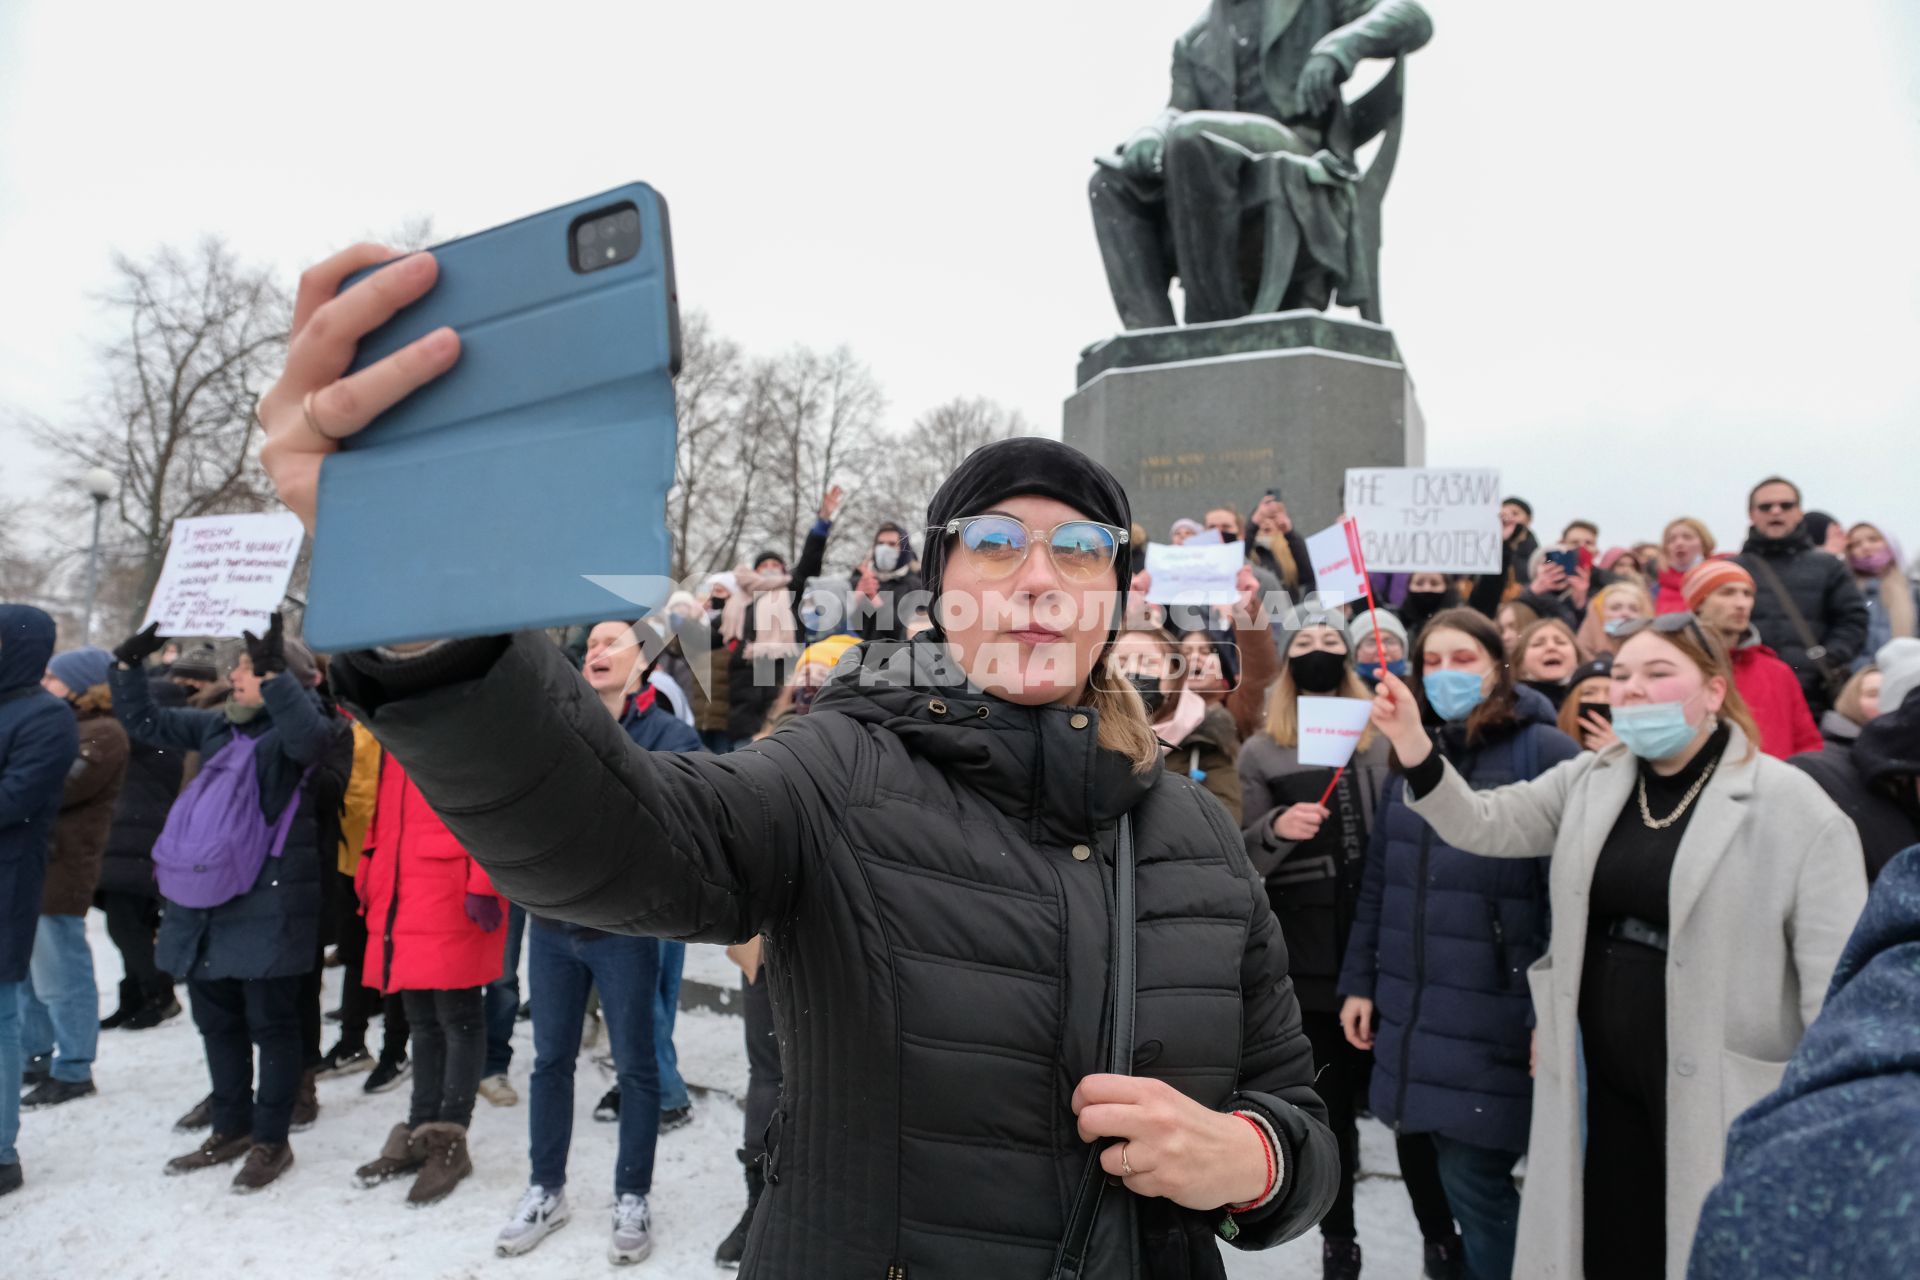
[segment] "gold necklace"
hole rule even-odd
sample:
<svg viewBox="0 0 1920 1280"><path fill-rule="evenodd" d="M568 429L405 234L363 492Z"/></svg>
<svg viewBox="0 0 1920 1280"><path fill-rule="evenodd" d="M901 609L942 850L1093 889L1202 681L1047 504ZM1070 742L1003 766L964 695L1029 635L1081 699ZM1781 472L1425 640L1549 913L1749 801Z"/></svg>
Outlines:
<svg viewBox="0 0 1920 1280"><path fill-rule="evenodd" d="M1644 825L1650 829L1661 830L1671 827L1685 814L1714 773L1719 761L1715 758L1685 794L1673 812L1663 819L1656 820L1650 810L1645 775L1641 775L1638 781L1638 803Z"/></svg>

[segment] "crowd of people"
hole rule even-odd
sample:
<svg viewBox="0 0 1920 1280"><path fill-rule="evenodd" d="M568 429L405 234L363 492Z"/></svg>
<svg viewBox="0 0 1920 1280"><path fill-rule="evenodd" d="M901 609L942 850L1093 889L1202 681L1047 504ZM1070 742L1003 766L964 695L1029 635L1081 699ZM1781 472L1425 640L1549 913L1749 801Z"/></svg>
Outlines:
<svg viewBox="0 0 1920 1280"><path fill-rule="evenodd" d="M1211 529L1247 551L1233 608L1147 605L1146 530L1120 522L1103 553L1125 603L1104 657L1122 683L1089 694L1095 715L1137 704L1152 760L1215 807L1187 821L1231 831L1277 922L1310 1071L1238 1115L1270 1146L1268 1199L1328 1125L1323 1215L1290 1211L1292 1235L1317 1218L1328 1280L1362 1273L1354 1195L1361 1116L1390 1125L1430 1277L1737 1275L1798 1274L1734 1246L1748 1195L1795 1196L1777 1167L1779 1144L1807 1140L1793 1102L1823 1079L1788 1063L1803 1045L1853 1043L1818 1019L1830 986L1870 1019L1864 976L1915 918L1879 901L1843 961L1870 886L1920 834L1920 598L1894 543L1879 526L1806 511L1797 486L1773 477L1752 490L1744 545L1727 553L1700 519L1673 519L1658 541L1607 546L1587 520L1544 542L1523 499L1502 505L1503 569L1483 576L1375 575L1376 608L1317 596L1311 561L1278 492L1174 522L1173 543ZM794 1070L792 956L805 954L770 889L710 859L663 902L540 881L527 893L449 809L451 763L404 767L353 710L399 696L338 672L273 622L236 649L141 631L115 648L54 650L53 622L33 607L0 605L0 1068L25 1090L0 1089L0 1195L22 1186L18 1108L39 1115L90 1098L103 1031L144 1032L191 1009L211 1087L176 1127L205 1137L164 1167L173 1176L233 1165L232 1190L255 1193L288 1174L295 1134L321 1117L317 1081L363 1075L366 1092L411 1091L352 1178L362 1188L407 1178L411 1205L440 1202L473 1170L466 1134L476 1103L519 1105L510 1070L515 1021L532 1018L526 1190L495 1240L502 1257L527 1253L572 1216L567 1169L577 1056L602 1026L618 1077L594 1114L619 1126L608 1256L618 1264L647 1256L656 1140L691 1115L672 1044L685 939L729 940L744 994L746 1209L714 1255L736 1267L769 1187L814 1174L807 1148L781 1158L781 1129L818 1123L783 1081ZM687 763L745 752L768 759L816 709L865 714L822 693L884 651L925 655L936 638L942 546L958 547L968 569L1026 563L1025 518L936 502L931 529L879 525L844 575L823 571L842 495L828 491L795 565L774 549L674 596L660 613L548 636L517 678L572 718L596 716L659 764L678 811L661 840L719 847L845 820L844 811L775 822ZM1001 765L957 727L876 762L839 804L876 806L923 771L985 778ZM1344 771L1300 762L1300 698L1372 698L1372 722ZM101 1018L84 917L98 906L123 963L117 1008ZM935 1091L956 1067L924 1029L901 1042L924 1056L915 1087ZM1140 913L1203 917L1152 896L1190 892L1140 870ZM1054 572L1101 558L1058 526L1048 548ZM545 805L583 802L584 780L529 779ZM915 709L936 719L996 714L957 696ZM974 988L913 969L927 998L966 999ZM985 1071L1009 1090L1027 1089L1012 1049ZM341 1007L323 1011L321 973L343 969ZM1911 903L1919 853L1888 880ZM880 884L873 900L921 910L905 888ZM787 1225L757 1247L812 1249Z"/></svg>

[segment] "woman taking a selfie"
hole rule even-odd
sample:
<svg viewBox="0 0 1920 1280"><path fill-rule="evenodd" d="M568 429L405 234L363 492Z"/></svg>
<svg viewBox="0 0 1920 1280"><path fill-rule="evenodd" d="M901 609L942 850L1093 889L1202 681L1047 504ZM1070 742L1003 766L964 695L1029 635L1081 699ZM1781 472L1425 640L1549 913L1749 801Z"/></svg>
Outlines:
<svg viewBox="0 0 1920 1280"><path fill-rule="evenodd" d="M1838 957L1866 897L1863 860L1854 827L1808 778L1757 751L1751 719L1733 684L1724 649L1688 614L1671 614L1627 628L1611 669L1613 728L1623 745L1567 762L1536 781L1490 791L1473 789L1431 745L1410 688L1392 679L1378 693L1373 718L1403 765L1412 808L1448 843L1496 859L1550 859L1552 941L1548 955L1528 971L1537 1021L1537 1073L1519 1251L1533 1276L1683 1278L1700 1206L1720 1175L1726 1130L1736 1116L1771 1091L1821 1003ZM1583 1041L1588 1095L1582 1116L1576 1030Z"/></svg>
<svg viewBox="0 0 1920 1280"><path fill-rule="evenodd" d="M334 668L345 695L508 896L534 912L602 929L729 944L764 935L785 1078L742 1274L753 1277L1223 1276L1214 1237L1259 1249L1306 1232L1328 1208L1340 1176L1277 929L1232 817L1195 783L1166 772L1140 697L1104 663L1126 596L1128 499L1110 473L1059 442L1020 437L977 450L942 485L930 506L922 575L934 600L934 630L904 644L868 644L843 663L808 715L727 757L644 753L629 741L553 645L537 632L342 655ZM453 364L459 341L442 330L342 381L358 338L433 284L432 256L409 256L334 297L346 274L389 255L365 245L338 255L302 278L286 372L260 404L269 439L262 457L287 503L311 525L319 464L341 438Z"/></svg>

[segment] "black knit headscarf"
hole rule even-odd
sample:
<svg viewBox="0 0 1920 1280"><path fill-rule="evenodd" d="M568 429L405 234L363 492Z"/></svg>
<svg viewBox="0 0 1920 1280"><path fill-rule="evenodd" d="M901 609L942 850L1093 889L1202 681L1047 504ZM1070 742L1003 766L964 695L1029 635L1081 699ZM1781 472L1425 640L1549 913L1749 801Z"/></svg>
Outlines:
<svg viewBox="0 0 1920 1280"><path fill-rule="evenodd" d="M923 583L933 602L932 615L935 634L941 634L937 611L945 562L951 541L941 528L952 519L981 514L1007 498L1024 495L1047 496L1070 506L1087 518L1125 530L1132 526L1130 504L1122 485L1105 467L1068 445L1046 438L1020 437L985 445L968 456L943 483L930 502L927 515L929 530L922 560ZM1127 558L1123 549L1116 559L1116 585L1119 593L1112 625L1117 629L1124 618L1129 583Z"/></svg>

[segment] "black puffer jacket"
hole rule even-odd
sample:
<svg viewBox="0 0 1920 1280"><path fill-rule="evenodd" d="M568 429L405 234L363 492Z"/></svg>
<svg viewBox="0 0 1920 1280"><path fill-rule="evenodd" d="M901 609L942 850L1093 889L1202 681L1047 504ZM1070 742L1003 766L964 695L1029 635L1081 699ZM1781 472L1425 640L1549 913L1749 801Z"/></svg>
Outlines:
<svg viewBox="0 0 1920 1280"><path fill-rule="evenodd" d="M1920 697L1911 696L1895 711L1874 719L1861 729L1852 746L1831 743L1823 750L1795 756L1789 762L1810 775L1855 824L1861 840L1870 885L1896 855L1920 842L1920 796L1916 796L1915 781L1920 774Z"/></svg>
<svg viewBox="0 0 1920 1280"><path fill-rule="evenodd" d="M170 809L181 788L186 750L134 740L124 781L107 841L98 890L158 898L152 867L152 849L164 827ZM166 679L149 678L148 687L154 706L165 709L186 706L187 689Z"/></svg>
<svg viewBox="0 0 1920 1280"><path fill-rule="evenodd" d="M1816 718L1832 704L1821 677L1820 661L1813 658L1772 585L1767 570L1778 576L1818 644L1825 649L1825 663L1842 670L1848 668L1866 641L1869 617L1866 602L1846 565L1837 557L1814 549L1804 526L1781 539L1768 539L1752 531L1737 559L1755 579L1755 599L1751 620L1765 642L1795 671Z"/></svg>
<svg viewBox="0 0 1920 1280"><path fill-rule="evenodd" d="M1338 1174L1278 930L1229 814L1195 785L1098 749L1092 713L1066 706L1023 708L936 682L932 641L866 648L864 668L842 668L810 713L748 749L724 756L649 754L634 746L552 645L535 632L454 643L402 664L350 653L334 664L335 684L503 891L536 914L610 930L727 944L766 934L786 1088L771 1132L770 1185L753 1226L743 1274L756 1280L907 1276L915 1280L1039 1280L1048 1274L1088 1149L1078 1139L1069 1099L1080 1079L1103 1070L1113 853L1120 815L1132 813L1138 860L1137 1068L1213 1108L1265 1111L1283 1136L1285 1181L1276 1202L1243 1218L1236 1246L1259 1249L1306 1232L1330 1204ZM1111 1191L1097 1223L1088 1276L1138 1276L1139 1220L1169 1207ZM890 656L909 672L879 671Z"/></svg>

